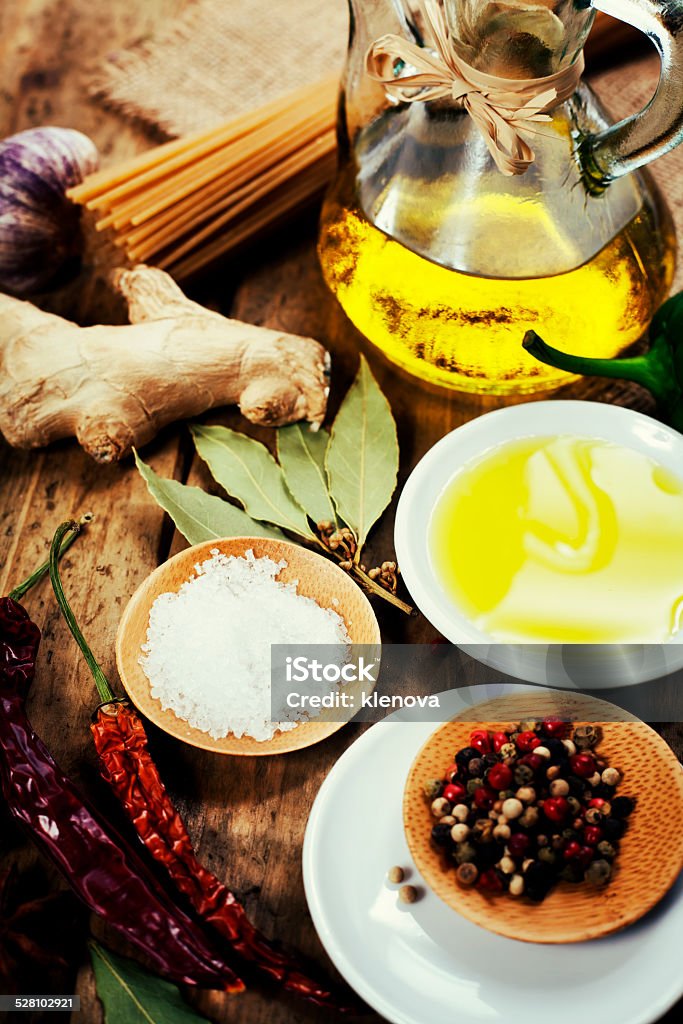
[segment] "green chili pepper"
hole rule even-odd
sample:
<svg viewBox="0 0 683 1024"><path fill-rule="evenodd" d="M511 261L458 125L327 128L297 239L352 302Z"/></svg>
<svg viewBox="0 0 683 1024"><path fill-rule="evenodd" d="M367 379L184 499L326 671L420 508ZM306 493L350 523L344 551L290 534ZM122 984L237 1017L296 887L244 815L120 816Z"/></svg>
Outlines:
<svg viewBox="0 0 683 1024"><path fill-rule="evenodd" d="M533 331L527 331L523 341L524 348L539 361L571 373L628 380L638 383L651 392L657 402L662 419L683 433L683 291L667 300L660 308L651 322L650 331L651 347L646 354L628 358L601 359L577 356L557 350L546 343Z"/></svg>

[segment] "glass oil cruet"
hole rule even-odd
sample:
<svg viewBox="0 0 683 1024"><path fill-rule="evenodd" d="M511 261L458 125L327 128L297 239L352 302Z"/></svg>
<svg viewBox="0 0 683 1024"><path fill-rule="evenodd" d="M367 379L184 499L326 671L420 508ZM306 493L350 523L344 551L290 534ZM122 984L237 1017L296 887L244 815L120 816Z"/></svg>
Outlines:
<svg viewBox="0 0 683 1024"><path fill-rule="evenodd" d="M339 171L323 207L319 252L325 280L354 324L393 362L425 381L464 391L497 394L526 393L555 387L568 379L566 374L536 362L522 347L523 334L532 327L562 350L609 358L640 338L671 285L674 267L674 232L667 208L642 166L676 146L683 136L683 3L672 0L429 0L352 0L349 56L341 94L339 121ZM658 91L646 109L614 125L582 78L582 49L597 9L633 24L653 38L663 61Z"/></svg>

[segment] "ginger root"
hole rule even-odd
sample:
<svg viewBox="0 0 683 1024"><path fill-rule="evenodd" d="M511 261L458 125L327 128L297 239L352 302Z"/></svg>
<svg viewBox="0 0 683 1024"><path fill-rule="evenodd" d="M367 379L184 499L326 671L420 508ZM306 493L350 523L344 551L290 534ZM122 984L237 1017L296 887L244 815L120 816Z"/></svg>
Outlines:
<svg viewBox="0 0 683 1024"><path fill-rule="evenodd" d="M148 441L167 423L197 415L210 408L237 403L245 416L254 423L275 426L305 419L318 427L324 418L328 392L329 355L317 341L227 319L189 300L166 273L142 264L130 270L116 270L113 283L127 301L131 325L82 327L25 302L0 294L0 430L12 446L31 449L74 434L82 446L97 462L114 462Z"/></svg>

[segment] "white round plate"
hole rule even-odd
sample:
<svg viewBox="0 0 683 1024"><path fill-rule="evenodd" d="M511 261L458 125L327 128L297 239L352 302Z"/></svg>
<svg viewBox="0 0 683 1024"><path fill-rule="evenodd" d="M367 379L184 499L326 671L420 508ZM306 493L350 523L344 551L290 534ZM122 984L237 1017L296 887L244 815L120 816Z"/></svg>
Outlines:
<svg viewBox="0 0 683 1024"><path fill-rule="evenodd" d="M394 864L409 868L405 882L422 886L409 854L403 830L402 809L404 783L414 757L435 727L434 723L413 721L402 711L367 730L340 758L321 787L309 819L303 851L304 887L313 921L327 953L346 980L370 1006L394 1024L571 1024L597 1020L602 1024L647 1024L656 1020L683 995L683 973L680 966L680 944L683 933L683 875L661 903L635 926L601 940L567 946L535 945L499 937L462 918L423 886L420 900L410 906L398 903L398 886L386 882L386 871ZM466 707L457 690L441 695L445 721ZM468 698L486 699L491 692L486 686L470 688Z"/></svg>

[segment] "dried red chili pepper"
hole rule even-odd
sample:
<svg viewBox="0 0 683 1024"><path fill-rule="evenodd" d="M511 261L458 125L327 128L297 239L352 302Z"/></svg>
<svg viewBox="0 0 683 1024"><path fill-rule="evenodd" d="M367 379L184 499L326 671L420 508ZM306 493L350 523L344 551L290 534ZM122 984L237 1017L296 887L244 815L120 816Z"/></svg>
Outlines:
<svg viewBox="0 0 683 1024"><path fill-rule="evenodd" d="M41 632L16 598L22 595L47 571L44 565L8 596L0 599L0 787L13 817L25 825L37 846L57 867L83 902L143 953L159 972L177 982L230 991L241 991L244 985L210 943L199 924L175 906L139 855L105 819L86 802L68 777L64 775L32 728L26 714L25 702L34 674ZM66 545L59 544L53 552L55 563Z"/></svg>
<svg viewBox="0 0 683 1024"><path fill-rule="evenodd" d="M345 1011L357 1011L358 1005L343 1005L328 986L309 977L295 958L270 941L252 925L236 895L199 862L182 818L174 806L150 754L144 725L138 713L125 698L117 698L81 632L63 591L56 558L60 544L74 524L65 523L57 530L52 545L50 573L57 600L69 626L92 672L101 702L94 715L91 728L103 778L110 785L136 829L141 840L157 862L163 865L178 888L188 899L194 910L229 942L231 949L258 968L284 988L317 1004Z"/></svg>

